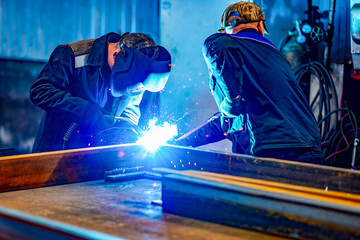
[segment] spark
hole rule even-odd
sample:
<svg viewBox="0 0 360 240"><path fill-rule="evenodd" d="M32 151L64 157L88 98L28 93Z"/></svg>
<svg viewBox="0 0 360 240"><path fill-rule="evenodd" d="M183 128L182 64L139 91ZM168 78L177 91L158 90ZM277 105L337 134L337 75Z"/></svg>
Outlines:
<svg viewBox="0 0 360 240"><path fill-rule="evenodd" d="M160 146L165 144L171 139L178 134L177 131L177 126L166 122L161 126L155 125L157 121L157 119L155 118L150 120L148 126L148 130L144 132L140 138L137 142L137 143L141 144L149 151L153 152L157 150Z"/></svg>

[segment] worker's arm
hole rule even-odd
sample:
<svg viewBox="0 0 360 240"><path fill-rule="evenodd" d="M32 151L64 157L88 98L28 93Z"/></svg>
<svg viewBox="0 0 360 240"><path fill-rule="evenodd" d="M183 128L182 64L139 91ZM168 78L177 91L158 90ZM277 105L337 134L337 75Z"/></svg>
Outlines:
<svg viewBox="0 0 360 240"><path fill-rule="evenodd" d="M49 61L41 72L30 90L30 98L33 103L44 110L51 113L57 113L67 117L68 120L77 123L90 126L96 128L95 131L105 128L107 126L107 122L102 112L102 108L96 104L90 102L80 97L74 96L68 89L72 81L74 81L74 56L71 48L67 45L59 45L51 55ZM80 85L80 80L76 78Z"/></svg>
<svg viewBox="0 0 360 240"><path fill-rule="evenodd" d="M209 69L210 77L212 82L211 86L213 93L221 96L213 96L216 98L221 99L221 103L218 103L220 110L225 117L233 118L238 116L242 113L243 105L242 107L243 79L242 66L243 62L243 58L239 49L235 41L225 34L215 34L207 38L203 46L203 54Z"/></svg>
<svg viewBox="0 0 360 240"><path fill-rule="evenodd" d="M226 137L224 134L224 132L221 127L221 113L216 113L218 114L215 114L210 118L202 124L180 137L176 140L173 142L176 144L184 146L190 146L195 147L207 144L212 143L225 139Z"/></svg>

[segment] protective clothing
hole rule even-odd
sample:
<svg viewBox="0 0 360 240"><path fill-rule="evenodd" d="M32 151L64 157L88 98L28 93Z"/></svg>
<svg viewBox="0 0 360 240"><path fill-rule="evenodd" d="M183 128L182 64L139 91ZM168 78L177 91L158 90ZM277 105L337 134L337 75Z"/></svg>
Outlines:
<svg viewBox="0 0 360 240"><path fill-rule="evenodd" d="M197 146L227 138L233 142L233 152L265 157L262 153L271 151L274 157L297 161L322 163L320 137L314 116L301 89L297 83L289 64L272 43L261 36L256 30L248 29L232 35L220 33L208 37L203 46L203 54L209 69L210 77L209 86L221 114L214 118L202 127L179 141L184 145ZM303 159L301 155L291 154L293 151L304 153L311 151L315 157ZM281 154L284 148L289 154Z"/></svg>
<svg viewBox="0 0 360 240"><path fill-rule="evenodd" d="M142 92L135 96L121 95L114 97L111 93L110 78L112 74L107 62L108 54L108 42L116 42L120 40L120 35L113 33L109 33L95 40L85 40L67 44L60 45L53 51L48 62L43 69L32 86L30 92L30 97L33 103L42 108L45 112L41 121L33 148L33 152L39 152L61 150L65 148L78 148L92 146L92 139L95 135L111 126L114 120L107 120L104 115L120 116L130 121L136 125L138 123L140 116L139 104L144 93Z"/></svg>

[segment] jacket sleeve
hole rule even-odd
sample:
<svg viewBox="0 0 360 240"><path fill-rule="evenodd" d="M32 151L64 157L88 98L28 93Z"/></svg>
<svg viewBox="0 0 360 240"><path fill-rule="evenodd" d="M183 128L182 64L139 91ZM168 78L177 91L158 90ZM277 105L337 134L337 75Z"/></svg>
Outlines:
<svg viewBox="0 0 360 240"><path fill-rule="evenodd" d="M195 147L207 144L212 143L225 139L226 137L221 127L221 113L216 113L218 114L215 114L210 118L202 124L185 134L176 140L175 141L174 143L179 145L186 146L190 146Z"/></svg>
<svg viewBox="0 0 360 240"><path fill-rule="evenodd" d="M209 70L210 78L215 79L214 88L218 87L219 89L216 94L221 94L221 102L217 104L225 117L236 117L240 115L242 106L243 76L242 70L243 58L240 50L235 41L231 37L224 34L215 34L207 38L203 46L203 54Z"/></svg>
<svg viewBox="0 0 360 240"><path fill-rule="evenodd" d="M52 53L48 62L40 73L30 90L30 98L33 103L44 110L51 113L58 113L64 115L70 121L86 125L97 125L98 128L104 128L107 123L102 112L101 107L82 98L74 96L69 90L70 81L73 81L74 63L74 56L71 48L67 45L60 45Z"/></svg>

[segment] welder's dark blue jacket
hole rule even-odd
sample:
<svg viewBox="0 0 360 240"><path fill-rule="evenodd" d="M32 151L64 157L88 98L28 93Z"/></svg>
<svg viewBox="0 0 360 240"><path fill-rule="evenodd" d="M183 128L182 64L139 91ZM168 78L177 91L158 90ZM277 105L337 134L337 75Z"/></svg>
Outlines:
<svg viewBox="0 0 360 240"><path fill-rule="evenodd" d="M111 33L94 40L85 40L67 44L59 45L53 52L50 57L49 61L43 69L32 86L30 92L30 97L33 103L45 110L33 148L33 152L39 152L59 150L66 148L74 148L87 147L91 141L91 137L110 126L111 122L106 119L104 115L120 116L137 125L140 116L139 105L143 94L135 96L123 96L115 99L111 94L110 87L110 81L111 71L107 61L108 55L108 42L117 42L120 38L119 34ZM63 147L66 142L67 147Z"/></svg>
<svg viewBox="0 0 360 240"><path fill-rule="evenodd" d="M189 145L197 146L228 138L233 142L233 152L243 154L256 155L261 151L269 149L312 149L320 154L320 137L315 118L309 106L301 89L297 83L289 64L272 43L262 36L256 30L248 29L236 34L217 33L207 38L203 46L203 54L209 69L210 79L210 89L217 104L221 114L215 115L205 123L203 127L189 134L185 139Z"/></svg>

